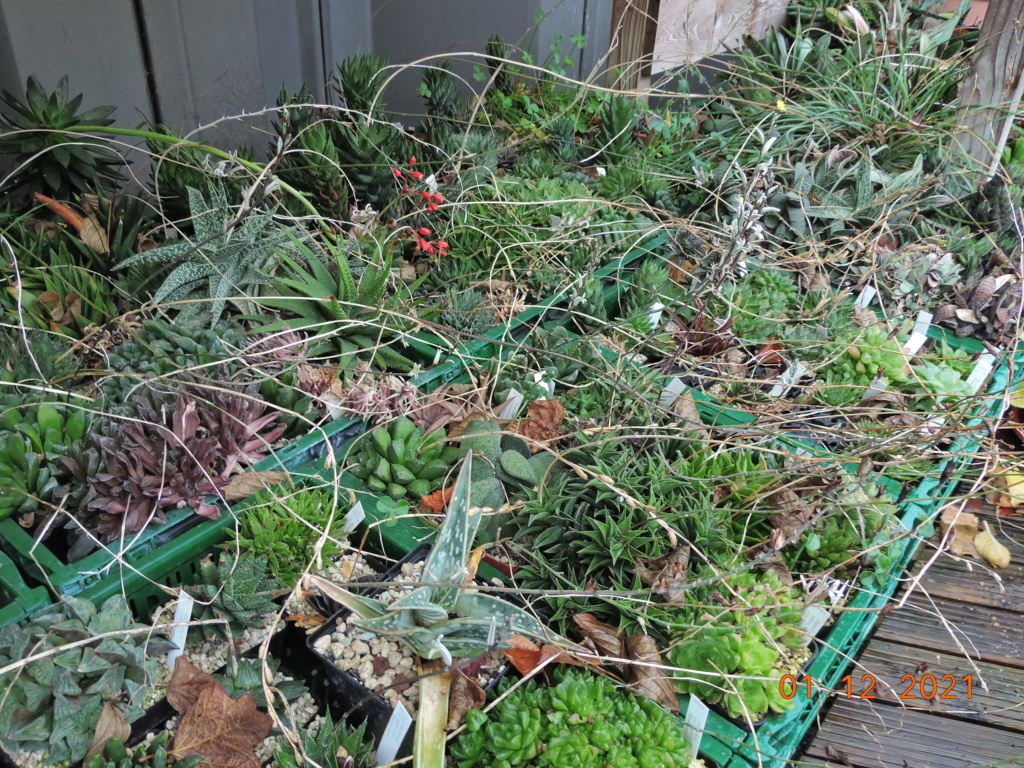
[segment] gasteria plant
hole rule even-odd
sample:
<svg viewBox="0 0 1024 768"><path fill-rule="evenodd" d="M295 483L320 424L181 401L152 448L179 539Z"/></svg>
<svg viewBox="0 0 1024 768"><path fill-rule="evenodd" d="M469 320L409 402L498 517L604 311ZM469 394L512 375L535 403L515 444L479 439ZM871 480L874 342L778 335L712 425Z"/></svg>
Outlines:
<svg viewBox="0 0 1024 768"><path fill-rule="evenodd" d="M405 643L424 660L443 659L450 664L453 658L481 656L496 648L507 648L510 635L521 635L550 644L575 647L571 642L549 630L527 611L497 597L481 593L466 581L470 573L470 554L483 514L481 509L470 505L472 456L470 452L458 476L443 524L423 566L421 586L389 605L373 598L361 597L337 587L330 595L359 616L358 627Z"/></svg>

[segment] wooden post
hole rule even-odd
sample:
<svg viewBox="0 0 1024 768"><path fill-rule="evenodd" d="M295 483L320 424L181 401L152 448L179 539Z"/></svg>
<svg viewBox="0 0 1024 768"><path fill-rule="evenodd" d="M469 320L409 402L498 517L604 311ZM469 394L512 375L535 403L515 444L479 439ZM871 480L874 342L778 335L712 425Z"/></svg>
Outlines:
<svg viewBox="0 0 1024 768"><path fill-rule="evenodd" d="M961 120L957 141L964 154L987 177L991 177L997 169L1024 86L1024 0L999 0L989 6L982 25L977 50L972 60L968 75L961 88L961 103L968 111Z"/></svg>

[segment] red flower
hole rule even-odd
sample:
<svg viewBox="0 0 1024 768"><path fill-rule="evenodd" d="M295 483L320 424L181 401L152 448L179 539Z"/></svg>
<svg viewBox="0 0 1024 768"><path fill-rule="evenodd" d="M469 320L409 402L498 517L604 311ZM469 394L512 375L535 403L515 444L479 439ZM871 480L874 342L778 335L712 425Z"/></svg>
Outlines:
<svg viewBox="0 0 1024 768"><path fill-rule="evenodd" d="M423 178L423 174L421 172L417 171L413 171L409 174L414 180L419 180Z"/></svg>
<svg viewBox="0 0 1024 768"><path fill-rule="evenodd" d="M435 202L439 203L444 202L444 199L442 195L438 193L432 194L432 198Z"/></svg>
<svg viewBox="0 0 1024 768"><path fill-rule="evenodd" d="M430 243L423 239L420 239L419 248L424 252L430 254L434 253L434 246Z"/></svg>
<svg viewBox="0 0 1024 768"><path fill-rule="evenodd" d="M432 234L432 232L429 228L423 227L418 230L419 235L428 236Z"/></svg>
<svg viewBox="0 0 1024 768"><path fill-rule="evenodd" d="M414 156L409 159L409 163L414 166L417 162L417 160L415 156Z"/></svg>
<svg viewBox="0 0 1024 768"><path fill-rule="evenodd" d="M438 205L435 203L430 203L429 207L428 205L428 210L431 212L436 212L438 209Z"/></svg>
<svg viewBox="0 0 1024 768"><path fill-rule="evenodd" d="M431 197L430 193L425 191L421 193L423 199L430 201Z"/></svg>
<svg viewBox="0 0 1024 768"><path fill-rule="evenodd" d="M440 248L446 249L449 247L449 243L446 241L439 241L435 244Z"/></svg>
<svg viewBox="0 0 1024 768"><path fill-rule="evenodd" d="M396 179L401 179L403 174L402 173L400 169L396 168L391 168L391 170Z"/></svg>

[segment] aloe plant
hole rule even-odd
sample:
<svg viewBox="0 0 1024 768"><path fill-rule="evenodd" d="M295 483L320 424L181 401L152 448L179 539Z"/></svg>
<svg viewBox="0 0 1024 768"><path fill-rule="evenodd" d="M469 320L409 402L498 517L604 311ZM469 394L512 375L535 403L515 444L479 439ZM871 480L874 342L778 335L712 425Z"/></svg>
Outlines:
<svg viewBox="0 0 1024 768"><path fill-rule="evenodd" d="M472 453L469 453L458 476L445 520L423 567L421 586L389 605L373 598L361 597L335 586L329 594L360 617L355 626L404 643L425 660L443 659L450 664L453 658L480 656L495 648L507 648L507 637L518 634L552 644L575 647L571 642L551 631L527 611L501 599L461 586L468 571L468 559L483 515L481 507L470 506Z"/></svg>

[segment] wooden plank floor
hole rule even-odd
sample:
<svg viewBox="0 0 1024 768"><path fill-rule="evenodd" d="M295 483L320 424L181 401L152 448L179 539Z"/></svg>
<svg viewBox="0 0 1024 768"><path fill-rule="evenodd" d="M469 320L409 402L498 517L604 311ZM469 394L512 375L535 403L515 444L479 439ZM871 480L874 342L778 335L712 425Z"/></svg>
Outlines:
<svg viewBox="0 0 1024 768"><path fill-rule="evenodd" d="M998 574L976 562L942 555L926 569L904 606L882 617L851 673L856 681L848 699L844 690L824 712L820 727L796 765L865 768L963 768L970 766L1024 765L1024 511L1008 518L987 507L980 516L990 521L997 538L1009 547L1014 562ZM919 576L936 549L923 546L913 573ZM875 699L858 698L873 681ZM923 696L933 691L927 674L936 678L936 695ZM973 686L968 699L965 677L969 675Z"/></svg>

